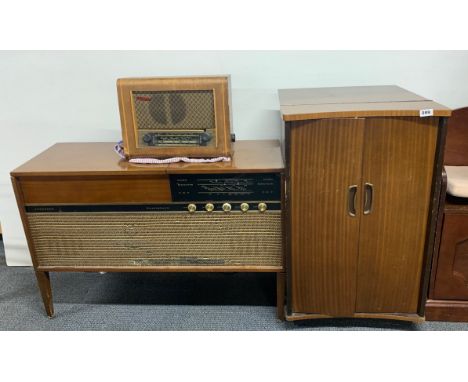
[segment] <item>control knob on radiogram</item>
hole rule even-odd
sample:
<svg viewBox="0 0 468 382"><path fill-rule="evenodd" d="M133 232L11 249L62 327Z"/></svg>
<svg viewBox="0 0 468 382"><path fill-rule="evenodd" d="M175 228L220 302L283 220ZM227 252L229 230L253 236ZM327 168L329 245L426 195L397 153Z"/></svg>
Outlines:
<svg viewBox="0 0 468 382"><path fill-rule="evenodd" d="M187 208L189 212L189 213L193 213L195 212L197 208L195 204L192 203L188 205Z"/></svg>
<svg viewBox="0 0 468 382"><path fill-rule="evenodd" d="M232 205L228 203L224 203L222 206L223 211L226 212L230 212L232 208L231 206Z"/></svg>
<svg viewBox="0 0 468 382"><path fill-rule="evenodd" d="M241 203L240 208L242 212L247 212L249 209L249 204L244 202L245 203Z"/></svg>
<svg viewBox="0 0 468 382"><path fill-rule="evenodd" d="M265 212L267 209L267 204L262 202L258 204L258 210L261 212Z"/></svg>
<svg viewBox="0 0 468 382"><path fill-rule="evenodd" d="M214 205L211 203L207 203L205 206L205 210L208 212L212 212L214 209Z"/></svg>

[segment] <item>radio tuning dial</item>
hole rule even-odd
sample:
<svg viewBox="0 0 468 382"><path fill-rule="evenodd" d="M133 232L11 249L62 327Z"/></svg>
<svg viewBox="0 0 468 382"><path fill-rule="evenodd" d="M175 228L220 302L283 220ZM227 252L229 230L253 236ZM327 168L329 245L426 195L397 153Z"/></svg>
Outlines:
<svg viewBox="0 0 468 382"><path fill-rule="evenodd" d="M240 208L242 212L247 212L249 209L249 204L247 203L241 203Z"/></svg>
<svg viewBox="0 0 468 382"><path fill-rule="evenodd" d="M187 208L189 213L193 213L195 212L197 208L195 204L192 203L188 205Z"/></svg>
<svg viewBox="0 0 468 382"><path fill-rule="evenodd" d="M258 210L261 212L265 212L267 209L267 204L262 202L258 204Z"/></svg>
<svg viewBox="0 0 468 382"><path fill-rule="evenodd" d="M205 210L208 212L212 212L214 209L214 205L211 203L207 203L205 206Z"/></svg>
<svg viewBox="0 0 468 382"><path fill-rule="evenodd" d="M232 208L231 206L232 205L228 203L224 203L222 206L223 211L226 212L230 212Z"/></svg>

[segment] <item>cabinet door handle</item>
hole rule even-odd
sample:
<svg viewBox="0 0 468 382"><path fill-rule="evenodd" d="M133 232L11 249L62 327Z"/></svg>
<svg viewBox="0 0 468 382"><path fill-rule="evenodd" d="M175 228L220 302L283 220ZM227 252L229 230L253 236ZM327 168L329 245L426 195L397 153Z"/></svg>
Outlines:
<svg viewBox="0 0 468 382"><path fill-rule="evenodd" d="M370 214L372 212L373 200L373 195L374 191L373 190L373 184L369 183L365 183L364 190L365 188L364 195L365 193L364 208L363 212L365 216L366 215Z"/></svg>
<svg viewBox="0 0 468 382"><path fill-rule="evenodd" d="M348 214L353 217L357 216L356 215L355 202L357 191L357 185L350 185L348 189Z"/></svg>

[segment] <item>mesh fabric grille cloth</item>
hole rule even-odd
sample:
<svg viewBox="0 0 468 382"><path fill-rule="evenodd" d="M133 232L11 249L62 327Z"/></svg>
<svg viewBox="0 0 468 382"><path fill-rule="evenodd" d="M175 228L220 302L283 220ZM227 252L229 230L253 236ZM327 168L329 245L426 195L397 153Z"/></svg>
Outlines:
<svg viewBox="0 0 468 382"><path fill-rule="evenodd" d="M168 129L177 130L199 130L214 129L215 125L214 116L214 103L213 92L208 90L197 90L195 91L133 91L133 97L137 129L142 130L164 130Z"/></svg>

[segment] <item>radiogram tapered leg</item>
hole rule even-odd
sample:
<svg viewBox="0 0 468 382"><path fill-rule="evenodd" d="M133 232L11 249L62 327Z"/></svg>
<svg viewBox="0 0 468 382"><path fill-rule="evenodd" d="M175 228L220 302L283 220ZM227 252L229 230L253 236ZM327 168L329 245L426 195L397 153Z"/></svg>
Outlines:
<svg viewBox="0 0 468 382"><path fill-rule="evenodd" d="M285 273L281 272L278 272L277 275L276 279L277 283L277 318L283 321L285 320L284 306L285 300Z"/></svg>
<svg viewBox="0 0 468 382"><path fill-rule="evenodd" d="M36 276L41 294L44 305L47 315L51 318L54 314L54 309L53 305L51 288L49 272L35 271Z"/></svg>

